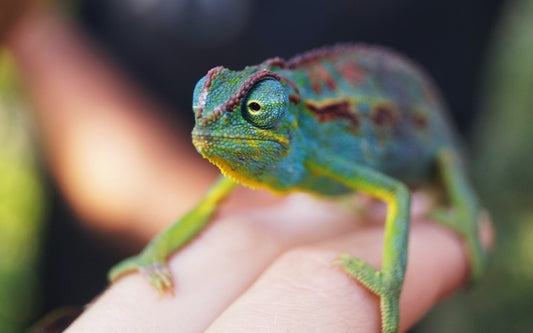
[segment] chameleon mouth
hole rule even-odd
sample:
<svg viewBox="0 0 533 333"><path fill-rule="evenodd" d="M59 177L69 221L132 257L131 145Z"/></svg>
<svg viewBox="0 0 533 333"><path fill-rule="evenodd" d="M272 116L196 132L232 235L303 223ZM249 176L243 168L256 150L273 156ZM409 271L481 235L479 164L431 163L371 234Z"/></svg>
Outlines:
<svg viewBox="0 0 533 333"><path fill-rule="evenodd" d="M280 145L282 148L287 149L289 141L281 137L268 136L258 137L250 137L238 135L220 135L204 134L196 132L192 132L192 138L194 146L199 150L208 150L213 148L217 146L217 142L237 141L252 142L258 142L265 141L274 143Z"/></svg>

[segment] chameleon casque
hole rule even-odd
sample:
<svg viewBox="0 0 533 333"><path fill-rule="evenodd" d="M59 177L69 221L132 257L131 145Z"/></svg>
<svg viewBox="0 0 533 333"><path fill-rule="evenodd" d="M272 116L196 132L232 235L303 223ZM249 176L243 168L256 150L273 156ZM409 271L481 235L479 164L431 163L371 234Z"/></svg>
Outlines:
<svg viewBox="0 0 533 333"><path fill-rule="evenodd" d="M124 260L111 270L109 279L114 280L126 272L140 270L159 291L172 286L171 276L166 264L167 257L178 249L203 229L220 203L238 183L257 188L266 188L279 193L303 191L326 196L333 196L359 191L384 201L388 208L385 226L384 251L381 270L347 254L340 255L337 262L347 273L380 297L382 332L397 332L399 325L399 300L406 268L410 202L409 185L439 182L454 210L435 209L434 214L437 220L457 232L464 241L471 264L471 278L477 278L483 270L485 256L478 237L479 204L466 178L455 134L447 118L446 108L429 78L411 62L389 50L363 45L341 45L314 50L288 60L274 58L236 72L219 66L212 69L196 84L192 101L197 123L192 132L193 143L200 154L219 167L224 175L212 187L201 202L168 230L157 237L137 256Z"/></svg>

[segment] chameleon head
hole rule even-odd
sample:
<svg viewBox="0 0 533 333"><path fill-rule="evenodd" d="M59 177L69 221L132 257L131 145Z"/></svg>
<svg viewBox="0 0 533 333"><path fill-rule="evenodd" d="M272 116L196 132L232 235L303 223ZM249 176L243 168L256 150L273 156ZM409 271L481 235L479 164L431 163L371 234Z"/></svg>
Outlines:
<svg viewBox="0 0 533 333"><path fill-rule="evenodd" d="M278 75L265 69L260 70L256 67L248 67L241 71L233 71L220 67L211 69L196 85L193 97L193 108L196 118L196 123L192 133L193 143L201 155L220 168L225 175L250 186L259 186L270 181L268 177L272 177L278 161L288 154L291 125L294 121L288 111L289 107L288 86Z"/></svg>

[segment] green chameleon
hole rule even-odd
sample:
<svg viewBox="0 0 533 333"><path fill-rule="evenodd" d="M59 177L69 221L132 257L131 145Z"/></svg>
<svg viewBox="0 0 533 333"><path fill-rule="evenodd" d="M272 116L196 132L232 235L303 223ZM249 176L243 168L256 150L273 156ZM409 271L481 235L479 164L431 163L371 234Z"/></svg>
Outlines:
<svg viewBox="0 0 533 333"><path fill-rule="evenodd" d="M201 155L219 167L224 175L212 187L200 203L166 231L157 237L137 256L124 260L111 270L109 275L112 282L128 271L140 270L159 291L172 287L171 275L166 264L167 257L180 248L204 228L221 202L238 183L255 188L266 188L278 193L303 191L325 196L338 196L358 190L384 201L388 208L385 226L384 251L381 271L363 261L346 254L340 255L336 262L350 275L381 298L382 332L397 332L399 325L399 299L405 275L409 227L410 193L407 186L440 182L454 211L436 208L433 213L437 220L456 231L464 240L470 260L472 278L477 278L483 270L485 254L478 238L478 217L480 210L477 199L466 178L454 132L447 119L445 107L431 81L412 63L391 51L382 48L359 45L340 45L335 47L314 50L288 60L274 58L236 72L222 67L214 67L196 84L193 97L193 106L196 122L192 135L194 145Z"/></svg>

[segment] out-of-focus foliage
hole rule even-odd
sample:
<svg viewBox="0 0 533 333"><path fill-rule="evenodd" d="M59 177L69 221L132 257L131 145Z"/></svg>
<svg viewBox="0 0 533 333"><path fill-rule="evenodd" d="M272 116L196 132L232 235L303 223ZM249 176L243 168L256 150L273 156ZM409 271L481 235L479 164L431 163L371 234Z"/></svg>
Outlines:
<svg viewBox="0 0 533 333"><path fill-rule="evenodd" d="M43 186L36 165L33 147L30 135L30 124L26 106L21 101L17 95L15 80L14 65L11 58L5 53L0 52L0 332L17 332L26 327L34 312L39 296L36 271L41 240L44 200Z"/></svg>
<svg viewBox="0 0 533 333"><path fill-rule="evenodd" d="M533 332L533 318L531 312L533 308L533 0L516 0L510 2L503 13L488 56L487 69L483 98L483 109L476 125L477 129L471 150L474 156L474 179L485 204L490 210L497 232L497 242L487 274L481 282L465 294L455 297L438 308L420 327L420 332Z"/></svg>

